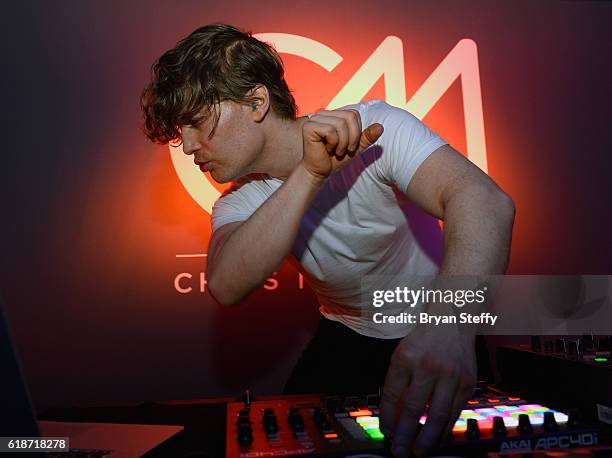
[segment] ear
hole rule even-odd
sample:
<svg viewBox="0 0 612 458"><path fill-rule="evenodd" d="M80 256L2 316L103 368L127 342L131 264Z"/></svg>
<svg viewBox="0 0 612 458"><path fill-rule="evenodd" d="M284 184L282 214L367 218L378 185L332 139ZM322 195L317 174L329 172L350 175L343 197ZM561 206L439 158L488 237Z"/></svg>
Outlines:
<svg viewBox="0 0 612 458"><path fill-rule="evenodd" d="M270 109L270 99L269 92L266 86L262 85L258 85L249 92L249 96L252 101L249 105L249 112L253 118L254 122L260 122L264 120Z"/></svg>

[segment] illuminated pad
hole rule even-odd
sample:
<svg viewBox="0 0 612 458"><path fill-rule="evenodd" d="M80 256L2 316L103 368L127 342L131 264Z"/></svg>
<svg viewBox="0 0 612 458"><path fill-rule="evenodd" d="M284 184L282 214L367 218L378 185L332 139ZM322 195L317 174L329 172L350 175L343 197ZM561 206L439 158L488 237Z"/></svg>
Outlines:
<svg viewBox="0 0 612 458"><path fill-rule="evenodd" d="M517 427L519 423L519 415L524 414L528 415L531 425L542 425L544 422L544 413L549 412L553 412L555 420L559 424L567 423L568 419L567 415L544 406L537 404L507 405L500 404L485 408L463 409L453 428L453 432L465 432L467 429L467 419L473 419L477 420L480 431L493 429L493 418L497 416L502 417L505 427ZM424 414L419 421L421 424L425 424L427 418Z"/></svg>
<svg viewBox="0 0 612 458"><path fill-rule="evenodd" d="M462 411L453 428L453 433L466 432L468 419L475 419L478 423L479 431L492 430L494 417L501 417L505 426L510 428L519 426L519 415L524 414L528 415L531 425L542 425L544 421L544 414L552 411L557 424L566 424L569 417L563 413L538 404L521 404L513 405L488 403L487 407L468 409ZM372 440L382 440L384 436L379 428L379 417L366 409L359 409L349 412L348 422L354 421ZM425 424L428 416L424 415L419 419L420 424ZM508 398L509 401L520 401L520 398Z"/></svg>
<svg viewBox="0 0 612 458"><path fill-rule="evenodd" d="M365 432L371 439L376 440L380 440L384 439L384 435L382 433L379 428L379 417L375 416L367 415L363 415L361 416L354 416L355 420L357 423Z"/></svg>

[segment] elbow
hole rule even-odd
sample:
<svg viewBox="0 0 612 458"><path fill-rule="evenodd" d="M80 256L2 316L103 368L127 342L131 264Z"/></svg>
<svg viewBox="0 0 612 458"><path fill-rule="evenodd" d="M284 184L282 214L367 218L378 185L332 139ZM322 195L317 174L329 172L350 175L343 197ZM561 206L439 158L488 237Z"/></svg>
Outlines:
<svg viewBox="0 0 612 458"><path fill-rule="evenodd" d="M513 199L507 194L500 190L495 194L494 203L495 212L498 217L503 223L507 224L512 228L514 221L515 217L516 209Z"/></svg>
<svg viewBox="0 0 612 458"><path fill-rule="evenodd" d="M462 215L466 218L487 218L487 220L497 223L498 226L507 226L511 228L513 225L516 211L514 201L510 196L493 184L488 184L484 186L480 185L468 187L461 192L454 195L445 206L445 214L450 213L458 216Z"/></svg>
<svg viewBox="0 0 612 458"><path fill-rule="evenodd" d="M207 284L209 293L217 303L225 307L230 307L238 304L241 302L241 298L234 294L225 286L221 282L219 277L211 274Z"/></svg>

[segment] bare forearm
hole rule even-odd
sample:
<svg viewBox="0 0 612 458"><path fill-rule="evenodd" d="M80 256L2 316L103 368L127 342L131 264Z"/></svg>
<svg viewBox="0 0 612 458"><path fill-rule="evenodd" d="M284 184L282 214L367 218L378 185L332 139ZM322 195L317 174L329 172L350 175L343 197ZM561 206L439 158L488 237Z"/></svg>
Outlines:
<svg viewBox="0 0 612 458"><path fill-rule="evenodd" d="M229 305L239 302L256 288L279 267L293 245L301 222L305 213L324 182L315 178L299 164L288 178L237 230L232 233L216 251L213 259L209 259L210 274L208 287L219 302Z"/></svg>
<svg viewBox="0 0 612 458"><path fill-rule="evenodd" d="M466 190L450 199L445 208L444 217L444 256L439 274L456 275L503 274L507 268L514 217L514 206L511 199L500 191L486 192L481 189L475 188Z"/></svg>

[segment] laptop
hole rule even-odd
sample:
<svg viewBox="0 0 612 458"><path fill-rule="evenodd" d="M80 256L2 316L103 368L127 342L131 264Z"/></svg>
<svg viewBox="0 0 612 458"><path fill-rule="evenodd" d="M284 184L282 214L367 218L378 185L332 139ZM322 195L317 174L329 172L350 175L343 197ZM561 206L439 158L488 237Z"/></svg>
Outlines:
<svg viewBox="0 0 612 458"><path fill-rule="evenodd" d="M161 446L185 428L178 426L127 424L66 422L50 421L37 421L33 408L31 398L25 382L1 298L0 301L0 407L0 438L68 438L70 453L58 451L57 456L85 456L111 458L128 458L139 457L147 454L159 456ZM39 456L54 456L55 452L48 452L37 454ZM23 456L34 456L34 454L28 453Z"/></svg>

